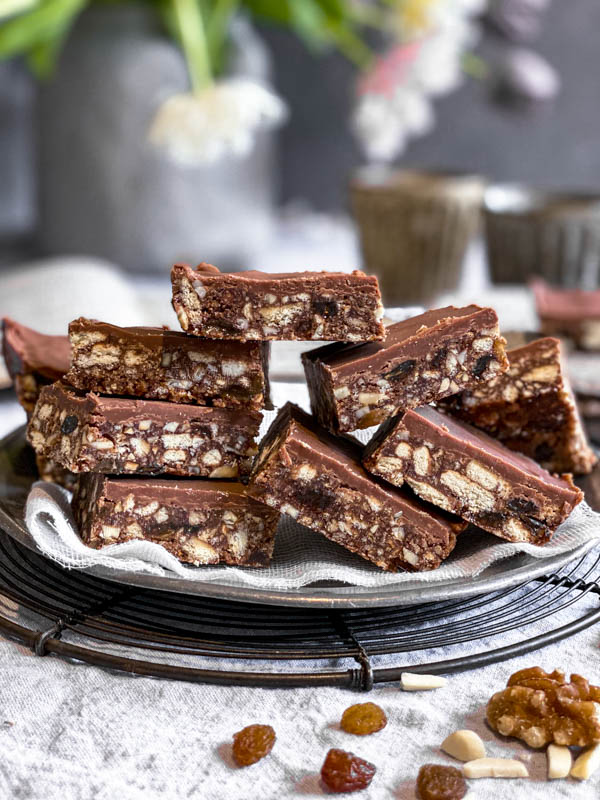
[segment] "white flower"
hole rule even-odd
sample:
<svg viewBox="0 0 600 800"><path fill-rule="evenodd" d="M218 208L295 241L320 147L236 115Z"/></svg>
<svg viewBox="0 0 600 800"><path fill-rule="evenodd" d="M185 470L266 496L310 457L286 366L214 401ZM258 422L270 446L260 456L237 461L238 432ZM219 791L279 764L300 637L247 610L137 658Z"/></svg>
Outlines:
<svg viewBox="0 0 600 800"><path fill-rule="evenodd" d="M406 127L402 118L397 114L396 110L386 98L380 95L366 95L360 99L354 111L351 121L351 126L363 147L369 160L374 162L392 160L396 153L404 149L406 137Z"/></svg>
<svg viewBox="0 0 600 800"><path fill-rule="evenodd" d="M391 25L399 42L375 62L374 66L359 83L357 104L352 117L352 126L368 158L377 161L393 159L404 150L410 138L428 132L434 124L433 108L429 97L446 93L458 88L463 78L461 61L464 50L475 43L478 33L471 17L485 8L486 0L405 0L397 5L392 16Z"/></svg>
<svg viewBox="0 0 600 800"><path fill-rule="evenodd" d="M154 144L163 148L175 162L190 166L214 163L221 158L231 155L240 157L249 153L253 146L255 134L258 130L275 127L283 122L288 114L283 101L267 88L252 80L237 77L222 80L210 85L199 93L180 94L170 97L158 110L149 130L148 138Z"/></svg>
<svg viewBox="0 0 600 800"><path fill-rule="evenodd" d="M370 161L383 162L391 161L400 152L404 149L410 136L422 135L430 130L433 124L433 113L431 105L425 94L405 86L397 87L392 97L375 94L366 94L359 100L351 120L353 130L361 142Z"/></svg>

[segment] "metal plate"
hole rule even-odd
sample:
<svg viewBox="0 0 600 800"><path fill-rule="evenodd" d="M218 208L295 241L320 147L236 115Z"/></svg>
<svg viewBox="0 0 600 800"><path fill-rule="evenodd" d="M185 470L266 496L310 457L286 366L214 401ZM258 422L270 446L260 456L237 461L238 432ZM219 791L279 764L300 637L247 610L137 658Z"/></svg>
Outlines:
<svg viewBox="0 0 600 800"><path fill-rule="evenodd" d="M469 580L455 579L434 584L406 583L374 588L347 586L332 582L285 591L259 589L228 584L226 569L221 582L191 583L177 577L164 577L141 575L100 567L88 568L86 572L117 583L154 589L245 602L320 608L358 608L412 605L437 601L464 598L507 588L554 571L571 561L584 555L596 542L581 546L566 554L540 559L523 554L496 563L478 576ZM39 551L26 530L23 519L24 504L31 484L36 478L34 457L24 438L24 427L20 427L0 441L0 528L30 549ZM600 499L600 469L581 483L589 503L597 509Z"/></svg>

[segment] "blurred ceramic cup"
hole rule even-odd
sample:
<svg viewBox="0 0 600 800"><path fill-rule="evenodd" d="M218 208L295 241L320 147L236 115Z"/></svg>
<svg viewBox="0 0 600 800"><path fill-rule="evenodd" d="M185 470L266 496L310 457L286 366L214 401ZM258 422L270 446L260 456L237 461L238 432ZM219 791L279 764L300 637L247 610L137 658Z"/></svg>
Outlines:
<svg viewBox="0 0 600 800"><path fill-rule="evenodd" d="M386 305L407 305L413 303L428 303L441 293L454 290L457 286L466 249L478 226L485 184L482 177L470 174L365 168L357 173L350 185L352 210L359 229L363 261L367 270L378 276Z"/></svg>
<svg viewBox="0 0 600 800"><path fill-rule="evenodd" d="M517 184L493 184L487 188L484 199L484 217L486 244L492 280L496 283L525 283L533 276L540 276L553 285L591 289L600 286L600 195L544 191Z"/></svg>

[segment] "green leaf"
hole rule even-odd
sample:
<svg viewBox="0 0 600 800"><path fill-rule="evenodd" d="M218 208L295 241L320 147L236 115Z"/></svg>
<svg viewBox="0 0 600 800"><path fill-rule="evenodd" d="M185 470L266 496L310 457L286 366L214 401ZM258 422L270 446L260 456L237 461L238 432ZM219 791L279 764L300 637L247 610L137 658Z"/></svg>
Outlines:
<svg viewBox="0 0 600 800"><path fill-rule="evenodd" d="M353 12L352 0L244 0L244 5L253 15L259 19L291 28L312 50L322 50L326 47L337 47L349 58L359 64L364 64L370 57L370 51L361 39L356 16Z"/></svg>
<svg viewBox="0 0 600 800"><path fill-rule="evenodd" d="M228 26L232 16L239 6L239 0L217 0L208 4L211 10L207 10L207 16L206 35L211 63L216 74L218 74L222 71L224 64L226 51Z"/></svg>
<svg viewBox="0 0 600 800"><path fill-rule="evenodd" d="M76 16L86 4L87 0L42 0L36 8L4 23L0 27L0 59L12 57L24 53L28 53L40 46L61 38L69 28Z"/></svg>
<svg viewBox="0 0 600 800"><path fill-rule="evenodd" d="M244 6L254 15L261 20L287 26L290 26L292 17L290 7L293 3L293 0L244 0Z"/></svg>

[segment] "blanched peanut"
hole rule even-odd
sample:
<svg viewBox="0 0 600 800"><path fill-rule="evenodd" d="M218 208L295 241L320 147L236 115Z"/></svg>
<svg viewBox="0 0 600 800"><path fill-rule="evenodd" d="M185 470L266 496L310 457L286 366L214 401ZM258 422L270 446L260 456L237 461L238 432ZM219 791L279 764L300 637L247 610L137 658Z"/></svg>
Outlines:
<svg viewBox="0 0 600 800"><path fill-rule="evenodd" d="M600 744L597 744L592 747L584 751L576 760L570 772L571 776L580 780L587 780L600 766Z"/></svg>
<svg viewBox="0 0 600 800"><path fill-rule="evenodd" d="M440 676L420 674L405 672L401 674L401 686L404 691L414 691L429 690L443 687L447 684L447 679Z"/></svg>
<svg viewBox="0 0 600 800"><path fill-rule="evenodd" d="M458 730L445 739L441 746L443 751L460 761L467 762L485 757L485 748L482 740L475 732L468 730Z"/></svg>
<svg viewBox="0 0 600 800"><path fill-rule="evenodd" d="M548 780L563 778L568 776L572 766L572 757L571 752L568 747L552 744L547 747Z"/></svg>
<svg viewBox="0 0 600 800"><path fill-rule="evenodd" d="M507 778L528 777L528 772L526 766L520 761L512 759L496 758L481 758L465 763L463 770L466 778L476 779L492 777L497 778Z"/></svg>

